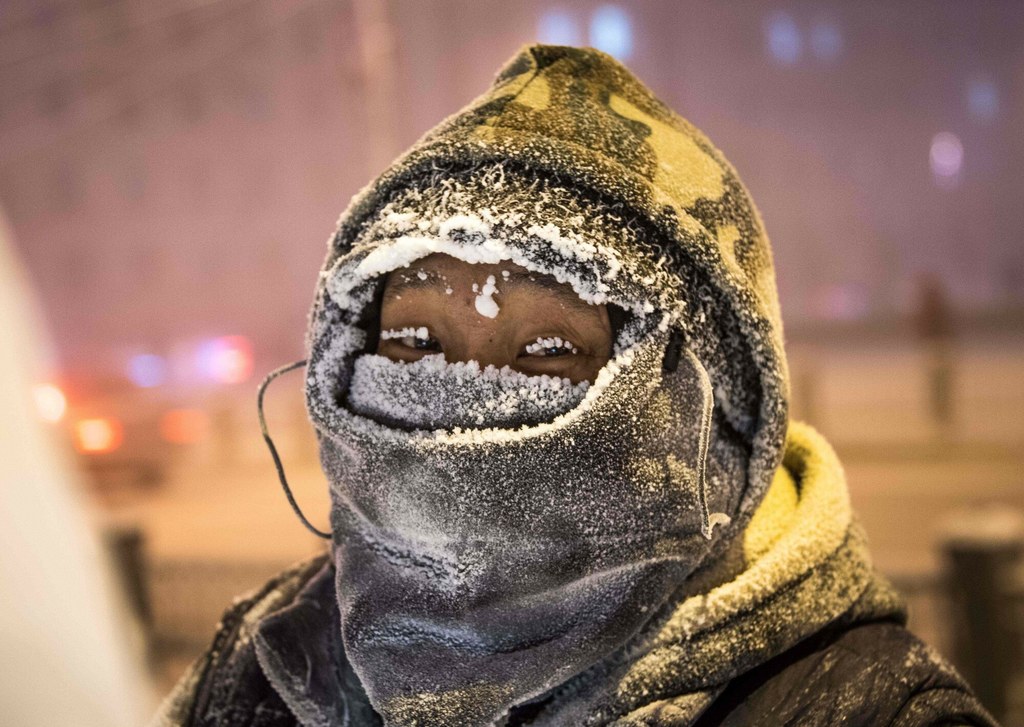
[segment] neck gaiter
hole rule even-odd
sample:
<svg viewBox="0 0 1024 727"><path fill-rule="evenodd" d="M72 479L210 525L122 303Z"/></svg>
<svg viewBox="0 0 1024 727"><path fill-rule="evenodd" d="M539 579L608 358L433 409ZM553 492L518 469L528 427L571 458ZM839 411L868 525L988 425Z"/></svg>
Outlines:
<svg viewBox="0 0 1024 727"><path fill-rule="evenodd" d="M585 381L574 385L568 379L546 376L529 376L506 367L480 366L476 361L447 363L443 354L428 355L414 362L398 362L376 354L364 354L355 359L346 405L355 413L395 427L427 430L484 427L516 428L549 420L580 402L590 385Z"/></svg>
<svg viewBox="0 0 1024 727"><path fill-rule="evenodd" d="M409 365L359 353L366 334L339 314L312 345L307 386L308 406L320 440L321 463L331 485L333 552L344 649L372 704L388 725L499 725L510 708L559 686L628 642L709 554L714 525L728 522L727 515L709 514L705 485L729 477L708 454L712 407L711 381L696 357L685 347L675 371L662 370L669 333L653 313L630 320L621 333L613 357L590 386L446 362L438 355Z"/></svg>

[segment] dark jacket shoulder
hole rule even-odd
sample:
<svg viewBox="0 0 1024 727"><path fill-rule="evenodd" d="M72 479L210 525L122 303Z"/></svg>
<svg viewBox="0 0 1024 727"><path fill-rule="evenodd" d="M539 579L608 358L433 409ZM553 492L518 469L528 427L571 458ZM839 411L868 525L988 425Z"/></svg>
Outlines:
<svg viewBox="0 0 1024 727"><path fill-rule="evenodd" d="M698 720L699 727L736 727L740 725L830 725L913 727L920 725L997 725L954 669L898 621L845 622L841 621L732 680ZM202 726L241 727L290 727L298 724L293 712L269 682L258 660L254 640L258 624L270 615L293 606L302 596L305 587L330 563L325 554L282 572L261 588L235 602L224 614L210 649L198 659L165 702L150 727ZM358 714L360 724L380 724L368 706Z"/></svg>
<svg viewBox="0 0 1024 727"><path fill-rule="evenodd" d="M739 725L831 725L911 727L921 725L976 725L990 727L997 725L953 667L900 623L887 620L830 627L732 681L698 721L700 727L735 727Z"/></svg>
<svg viewBox="0 0 1024 727"><path fill-rule="evenodd" d="M297 724L294 715L268 681L257 659L253 637L259 623L266 615L292 604L305 585L330 562L328 554L324 553L287 568L253 591L238 598L223 614L209 648L193 662L172 691L164 700L149 727L243 727L289 727Z"/></svg>

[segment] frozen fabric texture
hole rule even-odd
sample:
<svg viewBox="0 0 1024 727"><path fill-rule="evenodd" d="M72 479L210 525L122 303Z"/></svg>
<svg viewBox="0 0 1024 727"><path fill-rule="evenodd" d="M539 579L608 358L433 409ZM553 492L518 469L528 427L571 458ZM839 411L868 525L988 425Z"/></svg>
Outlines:
<svg viewBox="0 0 1024 727"><path fill-rule="evenodd" d="M396 427L428 430L437 429L496 427L513 429L548 421L572 408L582 400L589 386L586 380L575 385L567 379L548 376L530 376L507 368L481 367L475 362L446 362L443 354L428 355L415 362L399 362L374 354L365 354L356 358L347 397L348 408L359 415Z"/></svg>
<svg viewBox="0 0 1024 727"><path fill-rule="evenodd" d="M331 398L344 371L331 352L330 338L309 362L323 390L314 389L314 420L321 434L322 458L331 486L337 589L346 650L375 708L389 724L496 724L512 706L548 691L624 644L707 556L714 526L727 523L728 487L715 487L709 514L704 479L726 482L742 476L736 471L706 471L712 394L699 360L685 355L673 373L662 369L667 336L654 317L633 319L621 333L625 344L578 403L549 421L507 429L507 415L484 409L487 427L403 431L355 414ZM472 420L480 412L475 401L463 409L458 391L466 365L430 360L380 367L380 361L365 355L356 360L354 370L426 371L428 384L417 395ZM406 406L404 388L397 387L381 409L392 420L396 415L421 428L432 406ZM534 411L540 385L523 383L502 401L517 421ZM470 393L488 391L490 384L529 377L478 375Z"/></svg>
<svg viewBox="0 0 1024 727"><path fill-rule="evenodd" d="M995 725L951 666L902 627L906 615L884 581L872 573L858 528L851 520L842 468L825 441L811 429L795 421L789 429L785 458L745 540L762 548L752 568L709 592L682 599L657 611L643 638L541 698L531 707L514 708L507 727L526 725L691 725L801 724L816 727L938 724ZM346 656L340 630L333 561L327 553L279 575L260 590L239 600L224 616L213 645L183 677L152 723L153 727L198 726L381 725ZM587 702L577 709L575 693Z"/></svg>

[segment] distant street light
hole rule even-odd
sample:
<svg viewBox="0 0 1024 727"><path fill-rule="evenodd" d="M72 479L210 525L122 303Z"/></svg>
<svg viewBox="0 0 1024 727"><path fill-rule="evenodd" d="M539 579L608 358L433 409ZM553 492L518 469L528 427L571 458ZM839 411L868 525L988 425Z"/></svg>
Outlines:
<svg viewBox="0 0 1024 727"><path fill-rule="evenodd" d="M112 418L93 418L77 421L74 430L74 441L76 449L82 454L104 454L114 451L122 444L124 436L123 427L119 420Z"/></svg>
<svg viewBox="0 0 1024 727"><path fill-rule="evenodd" d="M33 389L33 395L40 417L47 422L55 423L60 421L66 412L67 404L65 395L59 387L53 384L37 384Z"/></svg>

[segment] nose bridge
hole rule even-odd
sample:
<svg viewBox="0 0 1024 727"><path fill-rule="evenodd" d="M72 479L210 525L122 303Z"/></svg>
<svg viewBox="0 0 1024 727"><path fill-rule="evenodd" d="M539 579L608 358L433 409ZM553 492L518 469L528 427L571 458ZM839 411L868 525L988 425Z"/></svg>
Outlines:
<svg viewBox="0 0 1024 727"><path fill-rule="evenodd" d="M503 338L499 317L492 318L483 315L476 309L474 298L468 298L460 303L457 331L457 335L451 336L444 346L445 359L452 362L475 360L483 367L490 364L499 368L505 365L515 365L514 356L510 356L508 348Z"/></svg>
<svg viewBox="0 0 1024 727"><path fill-rule="evenodd" d="M492 325L470 326L464 333L449 344L445 352L446 360L453 362L475 360L483 367L493 365L499 368L505 365L511 365L515 363L514 358L510 357L500 339L496 326Z"/></svg>

